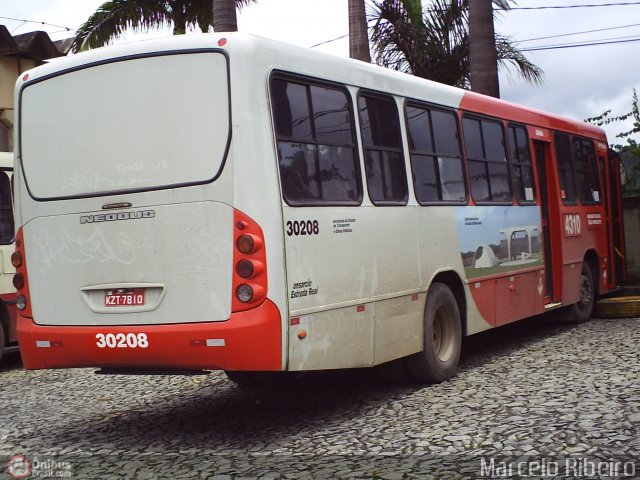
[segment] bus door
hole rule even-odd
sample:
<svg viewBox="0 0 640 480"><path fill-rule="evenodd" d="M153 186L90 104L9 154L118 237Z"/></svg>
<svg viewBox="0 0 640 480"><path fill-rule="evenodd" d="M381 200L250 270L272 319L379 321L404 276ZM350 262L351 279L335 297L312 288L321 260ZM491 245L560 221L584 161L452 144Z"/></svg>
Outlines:
<svg viewBox="0 0 640 480"><path fill-rule="evenodd" d="M549 178L547 174L548 170L546 162L549 157L547 143L539 141L534 141L534 150L539 186L541 205L541 221L544 249L545 275L545 297L547 302L551 301L553 294L553 278L552 259L553 261L549 226L549 193L554 191L548 184Z"/></svg>
<svg viewBox="0 0 640 480"><path fill-rule="evenodd" d="M624 254L624 235L621 202L620 179L620 158L618 154L610 150L608 156L599 153L599 165L604 193L602 200L605 208L607 239L609 261L606 272L608 276L604 283L613 286L620 285L626 276Z"/></svg>

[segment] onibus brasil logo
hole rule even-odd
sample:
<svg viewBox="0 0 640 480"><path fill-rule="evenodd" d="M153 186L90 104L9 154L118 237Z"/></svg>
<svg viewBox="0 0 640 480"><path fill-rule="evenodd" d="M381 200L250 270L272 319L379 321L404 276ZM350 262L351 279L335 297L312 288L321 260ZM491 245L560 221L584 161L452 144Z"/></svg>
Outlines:
<svg viewBox="0 0 640 480"><path fill-rule="evenodd" d="M22 455L14 455L8 460L6 469L11 478L20 479L28 477L31 472L31 464L29 460L26 456Z"/></svg>

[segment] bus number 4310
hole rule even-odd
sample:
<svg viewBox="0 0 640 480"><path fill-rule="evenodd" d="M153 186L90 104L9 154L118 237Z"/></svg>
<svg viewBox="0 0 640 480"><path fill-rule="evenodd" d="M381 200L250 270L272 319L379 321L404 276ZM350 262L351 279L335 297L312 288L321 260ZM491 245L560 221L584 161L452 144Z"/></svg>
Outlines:
<svg viewBox="0 0 640 480"><path fill-rule="evenodd" d="M565 216L564 226L565 236L577 236L581 234L581 223L579 214L569 214Z"/></svg>

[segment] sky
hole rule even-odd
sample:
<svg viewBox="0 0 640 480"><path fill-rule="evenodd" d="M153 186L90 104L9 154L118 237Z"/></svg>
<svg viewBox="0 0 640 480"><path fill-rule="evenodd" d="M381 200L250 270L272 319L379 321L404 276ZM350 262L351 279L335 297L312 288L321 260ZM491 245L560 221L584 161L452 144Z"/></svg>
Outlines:
<svg viewBox="0 0 640 480"><path fill-rule="evenodd" d="M506 100L582 120L611 109L614 116L630 111L633 89L640 89L640 41L627 41L640 38L640 1L630 0L518 0L510 3L516 8L500 14L495 23L497 32L511 37L521 49L602 41L621 41L625 43L534 51L525 53L528 58L543 69L545 73L543 85L534 85L519 78L513 69L510 73L502 69L500 77L501 97ZM238 17L238 30L268 37L346 57L348 53L348 39L347 0L259 0L256 4L243 8ZM104 0L0 0L0 16L0 20L14 35L44 29L54 40L68 37ZM616 123L606 128L610 143L620 143L614 135L629 128L630 124ZM610 4L602 7L526 9L533 7L599 5ZM167 30L146 35L165 36L171 32ZM141 35L127 35L126 41L136 40ZM587 31L591 32L570 36L565 34ZM559 35L565 36L530 40ZM54 25L44 25L38 22L46 22ZM629 5L609 5L613 3Z"/></svg>

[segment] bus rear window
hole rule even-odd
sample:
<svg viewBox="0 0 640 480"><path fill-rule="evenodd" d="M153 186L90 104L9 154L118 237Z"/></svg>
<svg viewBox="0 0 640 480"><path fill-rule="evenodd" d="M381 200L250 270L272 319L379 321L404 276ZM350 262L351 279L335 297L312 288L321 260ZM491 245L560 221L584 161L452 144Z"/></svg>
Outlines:
<svg viewBox="0 0 640 480"><path fill-rule="evenodd" d="M347 91L337 86L311 83L305 80L274 77L271 82L271 95L283 196L288 205L297 206L322 204L333 205L348 205L359 204L362 198L350 102Z"/></svg>
<svg viewBox="0 0 640 480"><path fill-rule="evenodd" d="M123 191L143 191L209 182L221 172L228 146L230 122L227 64L224 54L213 52L201 52L144 57L88 66L26 85L21 92L21 152L26 181L31 195L39 200L110 194Z"/></svg>

